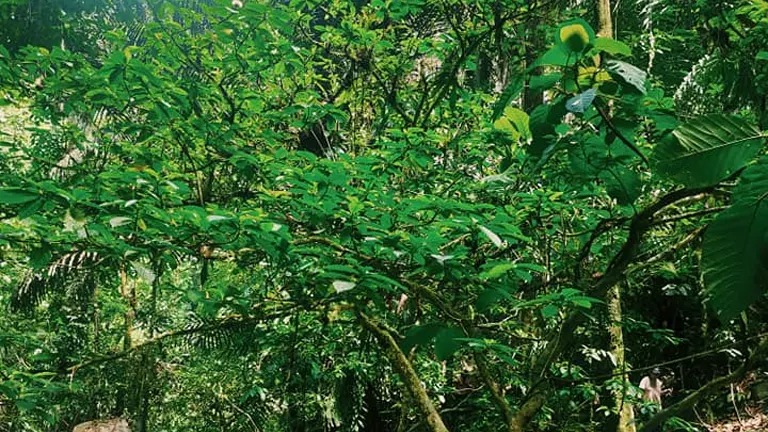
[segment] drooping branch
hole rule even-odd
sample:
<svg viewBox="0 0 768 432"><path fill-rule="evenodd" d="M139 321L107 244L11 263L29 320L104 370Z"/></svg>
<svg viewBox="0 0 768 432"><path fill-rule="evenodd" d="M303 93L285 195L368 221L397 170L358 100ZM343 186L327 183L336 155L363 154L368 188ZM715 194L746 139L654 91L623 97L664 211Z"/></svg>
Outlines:
<svg viewBox="0 0 768 432"><path fill-rule="evenodd" d="M488 387L491 392L493 399L497 406L501 411L507 425L511 425L514 419L514 416L511 408L505 396L497 382L492 377L488 369L486 356L482 353L475 353L475 361L484 384Z"/></svg>
<svg viewBox="0 0 768 432"><path fill-rule="evenodd" d="M397 343L391 333L371 319L366 314L361 312L359 315L360 320L364 328L371 332L384 347L387 356L390 360L394 368L402 380L417 409L424 417L425 422L431 432L449 432L443 421L423 387L421 381L412 366L410 362Z"/></svg>

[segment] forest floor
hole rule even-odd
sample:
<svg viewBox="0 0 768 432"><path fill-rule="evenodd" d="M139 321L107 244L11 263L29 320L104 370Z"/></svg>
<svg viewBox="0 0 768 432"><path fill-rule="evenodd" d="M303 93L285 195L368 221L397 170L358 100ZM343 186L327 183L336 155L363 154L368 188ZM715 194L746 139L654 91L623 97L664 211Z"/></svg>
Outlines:
<svg viewBox="0 0 768 432"><path fill-rule="evenodd" d="M758 413L752 416L742 415L741 422L737 419L732 419L728 422L710 426L709 428L709 432L764 432L768 431L768 415L762 413Z"/></svg>

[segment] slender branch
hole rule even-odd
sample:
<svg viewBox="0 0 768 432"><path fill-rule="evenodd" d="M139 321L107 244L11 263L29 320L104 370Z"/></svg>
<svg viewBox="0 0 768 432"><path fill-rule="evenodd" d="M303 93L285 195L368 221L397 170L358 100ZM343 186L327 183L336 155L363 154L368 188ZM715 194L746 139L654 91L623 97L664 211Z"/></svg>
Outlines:
<svg viewBox="0 0 768 432"><path fill-rule="evenodd" d="M360 312L359 317L360 321L364 328L371 332L384 347L387 355L417 407L423 416L428 427L431 432L449 432L443 421L426 392L421 381L407 358L391 334L385 329L375 322L364 313Z"/></svg>
<svg viewBox="0 0 768 432"><path fill-rule="evenodd" d="M659 253L645 260L640 264L633 266L628 269L628 273L636 271L650 266L662 260L686 246L701 236L706 227L700 227L691 232L680 241L669 247L667 247Z"/></svg>
<svg viewBox="0 0 768 432"><path fill-rule="evenodd" d="M651 225L660 225L675 222L681 220L693 218L713 213L717 213L722 211L728 208L728 206L717 206L719 207L708 208L684 213L678 214L663 218L658 219L653 221Z"/></svg>
<svg viewBox="0 0 768 432"><path fill-rule="evenodd" d="M487 366L487 359L483 353L476 353L474 357L481 377L486 386L490 389L493 399L497 406L501 411L507 425L511 425L514 419L514 416L511 408L504 394L495 380L491 376Z"/></svg>
<svg viewBox="0 0 768 432"><path fill-rule="evenodd" d="M625 374L631 373L644 372L657 368L669 366L706 356L719 353L730 347L742 344L749 341L768 337L768 333L762 333L757 335L704 351L662 362L642 367L630 369L620 372L616 372L608 374L586 377L578 379L561 379L561 381L575 382L590 381L597 381L611 378Z"/></svg>

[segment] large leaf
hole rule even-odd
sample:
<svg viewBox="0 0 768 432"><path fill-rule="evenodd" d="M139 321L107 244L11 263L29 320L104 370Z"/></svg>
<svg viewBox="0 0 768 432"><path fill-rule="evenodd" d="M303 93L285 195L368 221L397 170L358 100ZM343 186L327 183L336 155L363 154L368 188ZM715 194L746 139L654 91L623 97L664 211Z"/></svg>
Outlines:
<svg viewBox="0 0 768 432"><path fill-rule="evenodd" d="M597 51L604 52L613 55L632 56L631 48L622 42L615 40L611 38L602 37L598 37L594 43L594 49Z"/></svg>
<svg viewBox="0 0 768 432"><path fill-rule="evenodd" d="M726 321L734 317L762 296L768 282L768 201L765 196L768 192L768 158L764 158L761 162L747 169L742 176L742 182L734 192L734 203L731 208L719 215L706 231L702 251L702 268L705 286L710 304L721 320Z"/></svg>
<svg viewBox="0 0 768 432"><path fill-rule="evenodd" d="M595 98L597 94L597 89L591 88L569 99L566 103L566 110L577 113L584 113L591 105Z"/></svg>
<svg viewBox="0 0 768 432"><path fill-rule="evenodd" d="M536 68L536 67L548 65L555 66L572 66L578 61L577 55L560 46L554 46L537 59L529 70Z"/></svg>
<svg viewBox="0 0 768 432"><path fill-rule="evenodd" d="M555 128L561 122L563 117L567 112L565 99L561 97L554 99L551 104L545 104L537 106L530 114L530 129L533 139L531 144L528 149L529 154L536 157L542 157L547 149L554 143L557 134Z"/></svg>
<svg viewBox="0 0 768 432"><path fill-rule="evenodd" d="M584 52L590 46L595 42L595 32L587 22L580 18L575 18L561 24L555 31L555 38L556 46L560 47L565 52L577 54Z"/></svg>
<svg viewBox="0 0 768 432"><path fill-rule="evenodd" d="M639 91L640 93L645 94L646 92L645 82L647 78L647 74L642 70L628 63L616 60L609 60L606 64L609 71L613 74L618 76L628 84Z"/></svg>
<svg viewBox="0 0 768 432"><path fill-rule="evenodd" d="M423 346L429 344L444 327L438 323L428 323L426 324L412 327L407 332L404 339L401 344L403 351L407 352L415 346Z"/></svg>
<svg viewBox="0 0 768 432"><path fill-rule="evenodd" d="M440 331L435 338L435 353L438 360L443 361L451 357L461 346L461 342L459 339L464 337L464 333L460 330L454 327L449 327Z"/></svg>
<svg viewBox="0 0 768 432"><path fill-rule="evenodd" d="M630 204L636 200L641 194L641 181L638 173L629 169L625 166L614 164L615 165L601 172L600 177L605 184L609 196L616 199L619 204Z"/></svg>
<svg viewBox="0 0 768 432"><path fill-rule="evenodd" d="M523 75L519 75L514 77L501 94L493 107L493 115L492 120L496 120L499 119L507 106L516 98L517 98L524 88L524 79Z"/></svg>
<svg viewBox="0 0 768 432"><path fill-rule="evenodd" d="M682 125L658 145L653 157L657 171L690 187L701 187L715 184L731 175L737 170L743 168L760 150L763 141L761 133L755 128L739 117L716 114L700 117Z"/></svg>
<svg viewBox="0 0 768 432"><path fill-rule="evenodd" d="M539 91L548 89L555 85L559 81L563 78L563 73L550 73L552 74L538 75L531 77L529 84L530 91Z"/></svg>
<svg viewBox="0 0 768 432"><path fill-rule="evenodd" d="M514 140L522 138L527 141L531 136L528 114L521 110L513 107L507 107L504 111L504 115L496 120L493 125L497 129L503 130L511 134Z"/></svg>
<svg viewBox="0 0 768 432"><path fill-rule="evenodd" d="M40 196L36 193L32 192L23 189L15 188L4 188L0 190L0 204L20 204L29 202L34 200Z"/></svg>

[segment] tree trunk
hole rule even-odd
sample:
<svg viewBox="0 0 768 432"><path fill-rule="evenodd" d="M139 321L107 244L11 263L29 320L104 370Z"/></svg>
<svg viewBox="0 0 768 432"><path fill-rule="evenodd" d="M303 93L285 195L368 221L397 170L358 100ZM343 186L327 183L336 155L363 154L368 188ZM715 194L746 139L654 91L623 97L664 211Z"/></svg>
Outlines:
<svg viewBox="0 0 768 432"><path fill-rule="evenodd" d="M614 356L616 365L613 372L621 375L623 385L621 389L613 392L615 407L618 417L617 432L635 432L634 415L632 404L626 401L626 397L629 386L628 377L626 374L625 349L623 338L621 298L619 284L615 284L608 292L606 296L606 301L608 309L610 322L609 326L610 344L611 351Z"/></svg>
<svg viewBox="0 0 768 432"><path fill-rule="evenodd" d="M124 314L124 350L129 351L132 347L132 333L133 323L135 316L136 305L135 290L129 283L124 262L121 266L120 271L121 295L125 298L128 303L128 308Z"/></svg>
<svg viewBox="0 0 768 432"><path fill-rule="evenodd" d="M422 383L409 361L389 331L381 327L366 315L360 312L360 318L364 327L372 333L384 347L387 355L390 359L395 370L402 380L417 409L424 416L424 420L429 431L434 432L449 432L422 385Z"/></svg>
<svg viewBox="0 0 768 432"><path fill-rule="evenodd" d="M613 38L614 34L611 12L611 7L610 0L598 0L597 4L598 26L597 36L604 37Z"/></svg>

